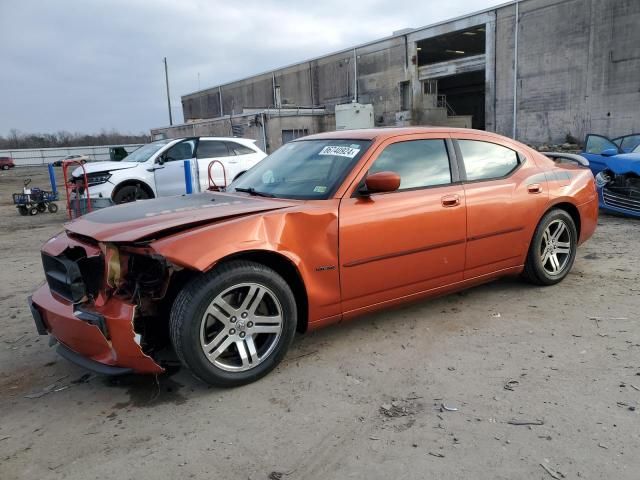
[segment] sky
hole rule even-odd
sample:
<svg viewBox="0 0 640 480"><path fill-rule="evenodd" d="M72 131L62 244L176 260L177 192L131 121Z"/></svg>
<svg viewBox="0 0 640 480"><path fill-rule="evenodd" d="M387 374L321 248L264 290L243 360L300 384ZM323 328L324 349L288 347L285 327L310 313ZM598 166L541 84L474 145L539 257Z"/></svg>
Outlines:
<svg viewBox="0 0 640 480"><path fill-rule="evenodd" d="M63 0L47 1L25 0L0 0L0 135L6 135L13 128L25 133L66 131L88 133L114 129L124 133L139 133L168 123L163 57L167 57L174 123L182 122L181 95L387 36L400 29L423 26L504 3L506 0L422 0L418 1L310 0L173 0Z"/></svg>

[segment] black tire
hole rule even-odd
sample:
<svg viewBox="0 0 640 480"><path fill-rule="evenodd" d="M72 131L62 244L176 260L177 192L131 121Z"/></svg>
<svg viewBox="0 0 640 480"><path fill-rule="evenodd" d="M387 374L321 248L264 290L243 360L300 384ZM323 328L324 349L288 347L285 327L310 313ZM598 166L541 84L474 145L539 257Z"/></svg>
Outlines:
<svg viewBox="0 0 640 480"><path fill-rule="evenodd" d="M295 298L289 286L282 277L273 270L261 264L247 261L234 261L220 266L211 271L196 278L186 285L178 295L173 305L170 316L170 335L175 351L182 363L188 367L196 377L209 384L220 387L237 387L258 380L278 365L285 355L295 335L297 319L297 312ZM259 284L267 288L274 294L281 308L282 328L280 335L273 341L275 344L267 355L256 366L244 371L231 372L220 368L207 358L201 344L201 329L207 309L218 295L237 285L245 284L249 282Z"/></svg>
<svg viewBox="0 0 640 480"><path fill-rule="evenodd" d="M565 278L571 269L575 260L577 245L577 231L574 220L566 211L559 209L552 209L544 215L536 228L528 253L523 276L528 281L535 284L545 286L557 284ZM547 261L543 262L546 244L545 233L548 229L561 224L566 227L566 232L561 234L563 240L562 245L569 244L569 254L561 253L562 259L556 272L549 271L554 267ZM553 251L553 244L550 249Z"/></svg>
<svg viewBox="0 0 640 480"><path fill-rule="evenodd" d="M23 216L27 216L29 213L28 209L24 206L19 206L18 208L19 214Z"/></svg>
<svg viewBox="0 0 640 480"><path fill-rule="evenodd" d="M113 202L116 204L120 204L132 202L138 200L149 199L150 197L146 190L138 186L132 185L126 185L117 189L113 196Z"/></svg>
<svg viewBox="0 0 640 480"><path fill-rule="evenodd" d="M33 216L38 214L39 210L37 206L31 206L33 207L29 207L28 210L29 215Z"/></svg>
<svg viewBox="0 0 640 480"><path fill-rule="evenodd" d="M8 170L9 168L9 166L7 165L3 165L2 168L4 170Z"/></svg>
<svg viewBox="0 0 640 480"><path fill-rule="evenodd" d="M55 213L58 211L58 207L57 204L53 203L49 203L47 207L49 212L51 213Z"/></svg>

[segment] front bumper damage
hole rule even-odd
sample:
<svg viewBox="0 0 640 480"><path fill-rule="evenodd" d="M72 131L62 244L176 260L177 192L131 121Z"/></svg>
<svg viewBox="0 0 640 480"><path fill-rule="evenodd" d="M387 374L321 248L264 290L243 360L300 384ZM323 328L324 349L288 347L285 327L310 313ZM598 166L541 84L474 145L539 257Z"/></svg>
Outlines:
<svg viewBox="0 0 640 480"><path fill-rule="evenodd" d="M617 213L640 218L640 176L634 173L618 174L608 171L598 174L603 184L599 186L598 191L600 207L606 211Z"/></svg>
<svg viewBox="0 0 640 480"><path fill-rule="evenodd" d="M62 272L54 270L43 261L48 282L42 285L29 299L29 304L38 332L42 335L51 335L59 343L57 350L61 356L83 367L101 374L117 375L131 372L152 374L164 372L164 368L143 351L140 334L135 331L136 319L141 308L125 295L106 295L102 279L94 286L80 285L82 276L92 275L106 277L92 265L90 273L86 271L87 267L80 262L84 259L104 258L99 246L86 244L61 234L48 242L43 249L43 258L60 258L70 263L67 257L80 258L76 263L82 266L77 272L70 268ZM81 249L85 254L79 255Z"/></svg>

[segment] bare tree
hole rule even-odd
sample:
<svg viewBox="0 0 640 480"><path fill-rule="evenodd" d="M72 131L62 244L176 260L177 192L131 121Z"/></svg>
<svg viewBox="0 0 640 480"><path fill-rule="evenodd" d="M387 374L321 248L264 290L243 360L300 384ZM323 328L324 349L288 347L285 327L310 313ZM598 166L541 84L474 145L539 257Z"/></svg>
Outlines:
<svg viewBox="0 0 640 480"><path fill-rule="evenodd" d="M108 131L104 129L99 134L93 134L73 133L66 131L60 131L56 133L23 133L16 129L11 129L7 137L0 136L0 149L41 148L83 146L89 146L131 144L149 143L151 140L150 136L144 133L134 134L127 134L121 133L115 130Z"/></svg>

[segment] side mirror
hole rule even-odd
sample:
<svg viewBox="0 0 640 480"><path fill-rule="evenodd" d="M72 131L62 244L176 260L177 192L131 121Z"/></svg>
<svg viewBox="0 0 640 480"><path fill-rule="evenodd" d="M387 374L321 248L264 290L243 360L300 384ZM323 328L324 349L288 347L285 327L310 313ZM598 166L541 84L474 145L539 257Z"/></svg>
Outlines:
<svg viewBox="0 0 640 480"><path fill-rule="evenodd" d="M618 154L619 153L617 149L613 148L607 148L601 152L601 155L608 157L610 157Z"/></svg>
<svg viewBox="0 0 640 480"><path fill-rule="evenodd" d="M401 179L397 173L389 171L382 171L384 172L379 172L366 176L365 182L366 190L359 193L367 194L374 193L392 192L396 190L400 187Z"/></svg>
<svg viewBox="0 0 640 480"><path fill-rule="evenodd" d="M166 161L166 159L165 154L162 154L157 157L156 162L157 163L161 165L163 165Z"/></svg>

